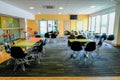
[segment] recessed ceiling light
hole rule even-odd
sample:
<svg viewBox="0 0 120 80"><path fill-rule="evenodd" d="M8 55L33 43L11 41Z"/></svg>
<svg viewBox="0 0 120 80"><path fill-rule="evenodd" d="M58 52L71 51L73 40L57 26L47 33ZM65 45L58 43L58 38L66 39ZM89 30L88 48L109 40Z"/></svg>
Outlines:
<svg viewBox="0 0 120 80"><path fill-rule="evenodd" d="M29 9L34 9L34 7L29 7Z"/></svg>
<svg viewBox="0 0 120 80"><path fill-rule="evenodd" d="M90 6L90 8L95 8L97 6Z"/></svg>
<svg viewBox="0 0 120 80"><path fill-rule="evenodd" d="M39 11L38 14L41 14Z"/></svg>
<svg viewBox="0 0 120 80"><path fill-rule="evenodd" d="M60 7L58 8L62 10L63 8L64 7Z"/></svg>
<svg viewBox="0 0 120 80"><path fill-rule="evenodd" d="M59 12L58 14L63 14Z"/></svg>

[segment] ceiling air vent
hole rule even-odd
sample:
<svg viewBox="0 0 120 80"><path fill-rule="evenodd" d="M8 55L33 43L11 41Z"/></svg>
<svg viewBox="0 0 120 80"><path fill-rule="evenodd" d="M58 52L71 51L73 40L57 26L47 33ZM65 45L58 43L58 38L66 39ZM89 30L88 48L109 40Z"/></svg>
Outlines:
<svg viewBox="0 0 120 80"><path fill-rule="evenodd" d="M56 7L52 5L43 5L42 7L46 9L54 9Z"/></svg>

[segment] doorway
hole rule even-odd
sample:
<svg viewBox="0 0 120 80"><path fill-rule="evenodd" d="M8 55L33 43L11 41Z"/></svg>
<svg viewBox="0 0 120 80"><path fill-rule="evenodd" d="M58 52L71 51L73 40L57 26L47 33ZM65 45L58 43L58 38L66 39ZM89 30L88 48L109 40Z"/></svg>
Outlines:
<svg viewBox="0 0 120 80"><path fill-rule="evenodd" d="M51 32L51 31L55 32L58 31L58 20L41 20L39 26L39 31L41 32L39 32L41 36L45 36L43 35L47 32Z"/></svg>

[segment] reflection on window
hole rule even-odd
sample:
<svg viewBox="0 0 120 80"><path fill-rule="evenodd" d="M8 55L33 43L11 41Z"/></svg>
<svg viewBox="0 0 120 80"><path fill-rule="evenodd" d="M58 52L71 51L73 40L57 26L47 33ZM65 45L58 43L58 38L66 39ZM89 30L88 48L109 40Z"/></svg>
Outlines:
<svg viewBox="0 0 120 80"><path fill-rule="evenodd" d="M110 13L109 21L108 34L113 34L114 27L114 23L115 13Z"/></svg>

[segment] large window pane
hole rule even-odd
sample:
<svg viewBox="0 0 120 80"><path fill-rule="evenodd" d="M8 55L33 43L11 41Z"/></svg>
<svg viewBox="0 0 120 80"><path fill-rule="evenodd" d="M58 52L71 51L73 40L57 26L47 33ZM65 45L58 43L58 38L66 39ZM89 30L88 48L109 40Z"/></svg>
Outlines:
<svg viewBox="0 0 120 80"><path fill-rule="evenodd" d="M97 16L96 19L96 24L95 33L100 33L100 16Z"/></svg>
<svg viewBox="0 0 120 80"><path fill-rule="evenodd" d="M102 16L102 20L101 31L101 35L103 33L107 33L107 14L103 15Z"/></svg>
<svg viewBox="0 0 120 80"><path fill-rule="evenodd" d="M48 20L48 32L53 31L53 21L52 20Z"/></svg>
<svg viewBox="0 0 120 80"><path fill-rule="evenodd" d="M113 34L114 24L115 13L110 13L109 20L109 25L108 30L108 34Z"/></svg>
<svg viewBox="0 0 120 80"><path fill-rule="evenodd" d="M47 21L40 21L40 35L44 36L43 35L47 32Z"/></svg>
<svg viewBox="0 0 120 80"><path fill-rule="evenodd" d="M92 17L92 18L91 22L92 20L91 25L91 31L95 31L95 17Z"/></svg>

